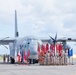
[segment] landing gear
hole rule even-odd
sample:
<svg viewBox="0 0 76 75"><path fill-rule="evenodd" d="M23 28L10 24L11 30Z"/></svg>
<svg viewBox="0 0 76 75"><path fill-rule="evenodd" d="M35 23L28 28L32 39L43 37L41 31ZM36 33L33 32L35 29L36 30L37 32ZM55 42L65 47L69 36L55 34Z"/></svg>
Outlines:
<svg viewBox="0 0 76 75"><path fill-rule="evenodd" d="M37 60L35 59L29 59L29 64L33 64L37 63Z"/></svg>
<svg viewBox="0 0 76 75"><path fill-rule="evenodd" d="M36 60L34 59L33 59L33 63L34 65Z"/></svg>
<svg viewBox="0 0 76 75"><path fill-rule="evenodd" d="M14 58L10 57L10 63L12 64L16 63L15 62Z"/></svg>
<svg viewBox="0 0 76 75"><path fill-rule="evenodd" d="M32 60L33 59L29 59L29 64L31 64Z"/></svg>
<svg viewBox="0 0 76 75"><path fill-rule="evenodd" d="M35 63L38 63L38 60L35 60Z"/></svg>

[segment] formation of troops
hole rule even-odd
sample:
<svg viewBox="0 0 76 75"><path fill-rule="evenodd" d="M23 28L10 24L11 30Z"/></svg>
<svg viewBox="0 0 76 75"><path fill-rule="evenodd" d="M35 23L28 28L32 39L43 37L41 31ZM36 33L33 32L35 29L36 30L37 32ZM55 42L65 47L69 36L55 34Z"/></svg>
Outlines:
<svg viewBox="0 0 76 75"><path fill-rule="evenodd" d="M50 46L50 49L47 43L46 46L42 46L45 47L40 50L40 47L38 47L38 52L39 64L42 65L67 65L68 64L68 60L71 58L69 57L73 55L71 52L73 51L70 52L70 49L64 50L62 44L58 44L54 45L54 44ZM70 63L70 62L69 61L69 63ZM72 61L72 63L73 63L73 62ZM69 56L69 55L70 55L70 56Z"/></svg>

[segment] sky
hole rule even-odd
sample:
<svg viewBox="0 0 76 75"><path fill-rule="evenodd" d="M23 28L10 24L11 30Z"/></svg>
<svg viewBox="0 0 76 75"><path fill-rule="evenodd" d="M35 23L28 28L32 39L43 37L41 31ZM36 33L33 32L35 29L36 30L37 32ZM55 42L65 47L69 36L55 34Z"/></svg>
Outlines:
<svg viewBox="0 0 76 75"><path fill-rule="evenodd" d="M58 36L58 38L62 38L66 37L66 38L70 37L72 38L76 38L76 20L75 22L76 18L76 0L0 0L0 38L3 37L8 37L6 36L12 37L16 36L13 34L15 33L14 28L15 20L14 22L15 15L14 17L15 11L16 10L17 10L18 26L19 36L21 37L31 35L38 37L41 37L45 38L43 37L49 38L49 36L50 34L53 38L57 32ZM2 46L0 46L0 53L9 53L9 50L6 49ZM74 41L73 43L69 43L74 50L74 53L76 53L76 48L75 44L76 44Z"/></svg>

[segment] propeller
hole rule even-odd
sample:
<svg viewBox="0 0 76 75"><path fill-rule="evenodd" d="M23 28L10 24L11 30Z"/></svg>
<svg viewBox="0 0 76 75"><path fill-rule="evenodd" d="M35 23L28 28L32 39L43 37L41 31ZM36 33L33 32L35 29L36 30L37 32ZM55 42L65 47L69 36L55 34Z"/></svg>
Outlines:
<svg viewBox="0 0 76 75"><path fill-rule="evenodd" d="M64 50L70 49L70 46L65 42L67 41L62 41L63 46ZM56 32L55 38L54 38L50 36L50 37L52 40L54 44L55 45L57 41L57 34ZM65 38L65 37L64 36L64 38Z"/></svg>
<svg viewBox="0 0 76 75"><path fill-rule="evenodd" d="M50 36L50 37L55 45L56 41L57 43L57 34L56 32L55 38L54 38Z"/></svg>

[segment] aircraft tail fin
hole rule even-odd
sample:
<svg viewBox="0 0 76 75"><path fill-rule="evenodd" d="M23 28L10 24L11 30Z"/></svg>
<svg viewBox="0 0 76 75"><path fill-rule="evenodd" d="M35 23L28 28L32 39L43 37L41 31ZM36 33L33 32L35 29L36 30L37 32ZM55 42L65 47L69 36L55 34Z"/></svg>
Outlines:
<svg viewBox="0 0 76 75"><path fill-rule="evenodd" d="M17 20L17 11L15 9L15 37L18 37L19 35L18 31Z"/></svg>

